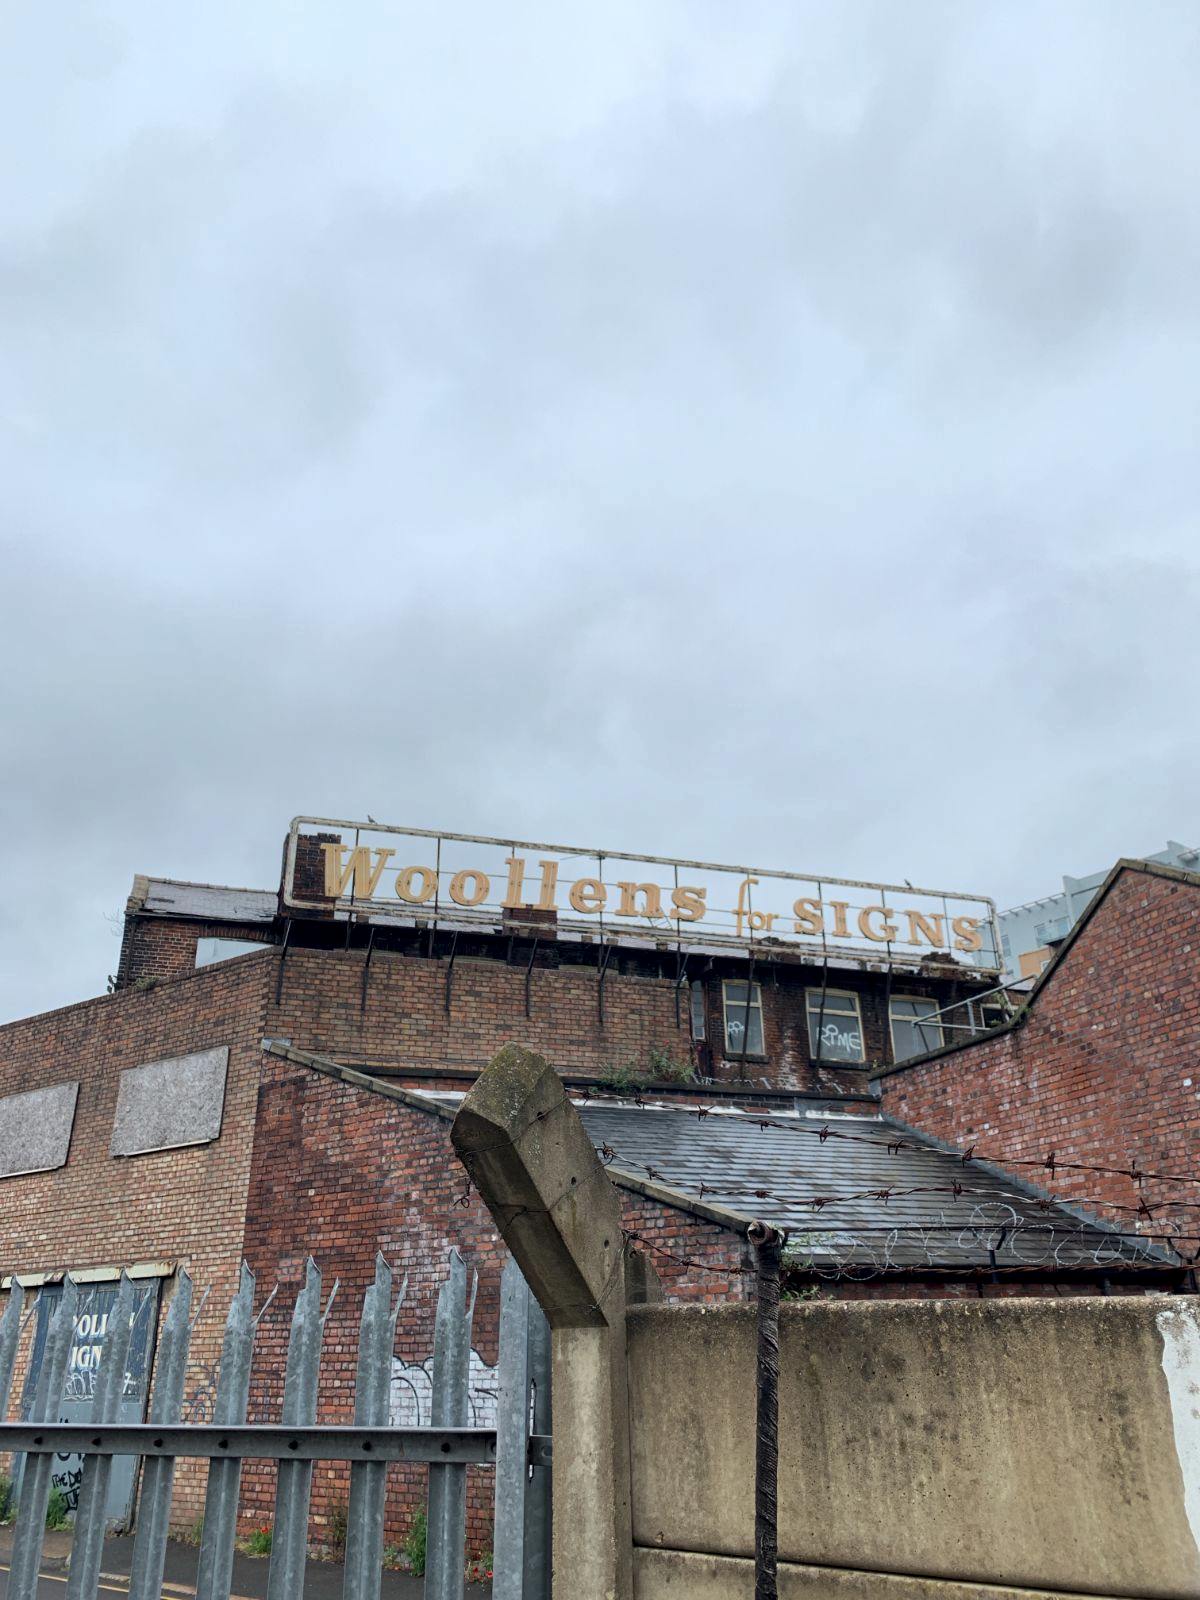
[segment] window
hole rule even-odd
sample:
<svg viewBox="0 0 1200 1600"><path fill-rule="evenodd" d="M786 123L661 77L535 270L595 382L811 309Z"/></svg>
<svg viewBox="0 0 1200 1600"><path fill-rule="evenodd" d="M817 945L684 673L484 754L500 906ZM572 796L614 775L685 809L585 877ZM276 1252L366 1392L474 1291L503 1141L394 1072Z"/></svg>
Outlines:
<svg viewBox="0 0 1200 1600"><path fill-rule="evenodd" d="M723 994L726 1056L760 1058L765 1055L763 1027L761 986L756 983L748 985L744 980L731 980L723 982Z"/></svg>
<svg viewBox="0 0 1200 1600"><path fill-rule="evenodd" d="M205 938L197 939L196 960L195 964L198 968L213 964L252 952L260 952L271 947L261 942L221 937Z"/></svg>
<svg viewBox="0 0 1200 1600"><path fill-rule="evenodd" d="M1003 1025L1009 1021L1010 1014L1007 1008L1000 1004L982 1003L979 1008L981 1026L985 1029L992 1029Z"/></svg>
<svg viewBox="0 0 1200 1600"><path fill-rule="evenodd" d="M813 1059L824 1062L858 1064L865 1062L864 1041L858 995L851 992L831 990L808 990L806 996L810 1050Z"/></svg>
<svg viewBox="0 0 1200 1600"><path fill-rule="evenodd" d="M704 983L695 980L690 987L690 1010L691 1036L694 1041L704 1041L706 1036L705 992Z"/></svg>
<svg viewBox="0 0 1200 1600"><path fill-rule="evenodd" d="M943 1042L942 1024L935 1016L939 1003L934 999L893 995L890 1007L891 1029L894 1058L897 1062L939 1048Z"/></svg>

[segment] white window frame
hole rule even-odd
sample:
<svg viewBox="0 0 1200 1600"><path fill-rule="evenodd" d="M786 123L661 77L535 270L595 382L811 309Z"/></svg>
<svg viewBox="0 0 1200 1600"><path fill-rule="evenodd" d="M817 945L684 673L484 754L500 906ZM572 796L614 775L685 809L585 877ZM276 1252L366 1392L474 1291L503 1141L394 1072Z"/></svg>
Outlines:
<svg viewBox="0 0 1200 1600"><path fill-rule="evenodd" d="M694 1042L706 1042L706 1011L707 997L703 980L693 980L689 990L689 1012L690 1034Z"/></svg>
<svg viewBox="0 0 1200 1600"><path fill-rule="evenodd" d="M853 1066L864 1065L867 1059L865 1032L862 1019L861 998L857 991L812 988L805 990L806 1033L810 1057L814 1063L832 1066ZM839 1057L828 1057L820 1053L814 1038L813 1024L819 1024L822 1009L823 994L825 1016L849 1017L851 1008L846 1005L830 1007L830 1000L851 1002L860 1040L860 1056L855 1060Z"/></svg>
<svg viewBox="0 0 1200 1600"><path fill-rule="evenodd" d="M722 1034L724 1059L731 1060L761 1061L766 1059L765 1040L765 1020L762 1001L762 985L757 981L749 984L749 1011L758 1014L761 1048L757 1051L746 1048L743 1054L742 1046L731 1044L729 1036L730 1014L746 1016L747 1002L745 997L731 1001L728 992L730 984L745 986L747 979L723 979L722 984ZM752 1029L747 1025L747 1041Z"/></svg>
<svg viewBox="0 0 1200 1600"><path fill-rule="evenodd" d="M945 1042L945 1035L940 1016L936 1015L939 1009L937 1000L932 997L899 993L892 993L889 1002L889 1028L892 1050L892 1058L894 1062L909 1060L942 1047ZM901 1056L896 1045L895 1025L897 1021L926 1030L936 1030L937 1042ZM893 1009L897 1001L926 1004L933 1008L933 1020L914 1015L897 1017Z"/></svg>

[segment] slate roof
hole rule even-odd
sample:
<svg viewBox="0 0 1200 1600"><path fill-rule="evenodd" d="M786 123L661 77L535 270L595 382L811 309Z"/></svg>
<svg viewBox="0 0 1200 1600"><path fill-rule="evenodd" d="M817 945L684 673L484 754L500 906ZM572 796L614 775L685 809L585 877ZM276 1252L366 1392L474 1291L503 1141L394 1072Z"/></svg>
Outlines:
<svg viewBox="0 0 1200 1600"><path fill-rule="evenodd" d="M228 887L153 878L147 878L139 910L149 914L246 923L269 923L275 920L278 909L278 896L275 891Z"/></svg>
<svg viewBox="0 0 1200 1600"><path fill-rule="evenodd" d="M1028 1183L974 1162L966 1166L955 1152L890 1121L844 1116L827 1120L712 1109L702 1117L693 1109L589 1101L578 1106L589 1135L610 1166L787 1230L789 1258L817 1270L850 1266L863 1269L968 1268L995 1265L1102 1270L1119 1266L1166 1266L1172 1260L1148 1243L1044 1201ZM814 1197L829 1202L814 1208Z"/></svg>

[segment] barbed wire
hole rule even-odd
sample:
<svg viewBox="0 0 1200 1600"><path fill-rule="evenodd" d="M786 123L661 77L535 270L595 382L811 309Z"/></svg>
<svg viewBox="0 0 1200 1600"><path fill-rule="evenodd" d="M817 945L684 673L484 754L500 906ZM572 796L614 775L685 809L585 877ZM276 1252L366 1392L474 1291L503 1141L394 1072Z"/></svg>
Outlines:
<svg viewBox="0 0 1200 1600"><path fill-rule="evenodd" d="M1156 1213L1181 1209L1200 1211L1200 1203L1156 1199L1153 1204L1143 1198L1137 1205L1125 1205L1100 1196L1061 1196L1050 1193L1039 1195L993 1188L981 1189L958 1183L874 1186L850 1192L802 1194L780 1193L761 1187L699 1183L694 1189L665 1174L651 1164L632 1163L653 1182L658 1182L684 1196L702 1200L708 1197L740 1197L733 1202L727 1198L722 1202L737 1208L745 1198L767 1201L787 1209L820 1212L839 1205L872 1201L887 1205L893 1200L919 1196L945 1195L953 1198L986 1202L1011 1200L1044 1212L1069 1206L1107 1206L1153 1223ZM617 1151L606 1144L598 1150L605 1167L621 1160ZM1083 1224L1101 1232L1103 1224ZM1138 1237L1148 1236L1139 1229Z"/></svg>
<svg viewBox="0 0 1200 1600"><path fill-rule="evenodd" d="M939 1276L1029 1275L1083 1271L1107 1273L1124 1269L1188 1270L1200 1260L1200 1235L1165 1234L1160 1237L1177 1259L1158 1262L1146 1254L1146 1235L1106 1234L1081 1223L1073 1227L1032 1221L1000 1202L973 1207L967 1218L938 1214L925 1221L892 1225L840 1227L811 1234L789 1235L783 1261L787 1271L830 1281L864 1281L885 1275L935 1273ZM626 1240L633 1248L651 1252L686 1269L724 1277L753 1274L754 1267L741 1263L703 1261L669 1249L637 1228L625 1229Z"/></svg>

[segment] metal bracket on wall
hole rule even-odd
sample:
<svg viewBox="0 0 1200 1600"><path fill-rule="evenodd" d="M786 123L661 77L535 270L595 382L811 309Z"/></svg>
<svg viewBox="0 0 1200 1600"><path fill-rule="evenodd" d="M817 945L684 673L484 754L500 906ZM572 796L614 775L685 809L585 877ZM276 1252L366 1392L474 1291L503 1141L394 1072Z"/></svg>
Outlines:
<svg viewBox="0 0 1200 1600"><path fill-rule="evenodd" d="M677 955L677 968L674 986L675 1019L677 1030L681 1025L680 992L685 982L688 962L688 955L680 950Z"/></svg>
<svg viewBox="0 0 1200 1600"><path fill-rule="evenodd" d="M746 983L746 998L743 1019L743 1034L739 1062L744 1066L746 1060L749 1035L749 1024L757 959L757 954L752 945L750 962ZM764 1035L762 1043L765 1053L765 1021L762 1027ZM760 1022L763 1021L760 1008Z"/></svg>
<svg viewBox="0 0 1200 1600"><path fill-rule="evenodd" d="M531 1018L531 979L532 971L539 944L539 937L535 935L525 974L525 1012L526 1018Z"/></svg>
<svg viewBox="0 0 1200 1600"><path fill-rule="evenodd" d="M293 925L293 921L289 918L285 923L278 970L275 999L275 1004L277 1008L281 1003L283 989L285 964Z"/></svg>
<svg viewBox="0 0 1200 1600"><path fill-rule="evenodd" d="M614 946L608 945L603 947L602 954L598 967L598 1020L600 1029L603 1029L605 1023L604 1004L604 988L609 962L613 952Z"/></svg>
<svg viewBox="0 0 1200 1600"><path fill-rule="evenodd" d="M451 946L446 972L444 1006L445 1013L449 1016L451 1009L452 981L458 940L458 931L454 930L452 937Z"/></svg>
<svg viewBox="0 0 1200 1600"><path fill-rule="evenodd" d="M360 1011L365 1011L370 969L375 939L375 926L371 925L369 931L369 935L363 970L360 1001Z"/></svg>

